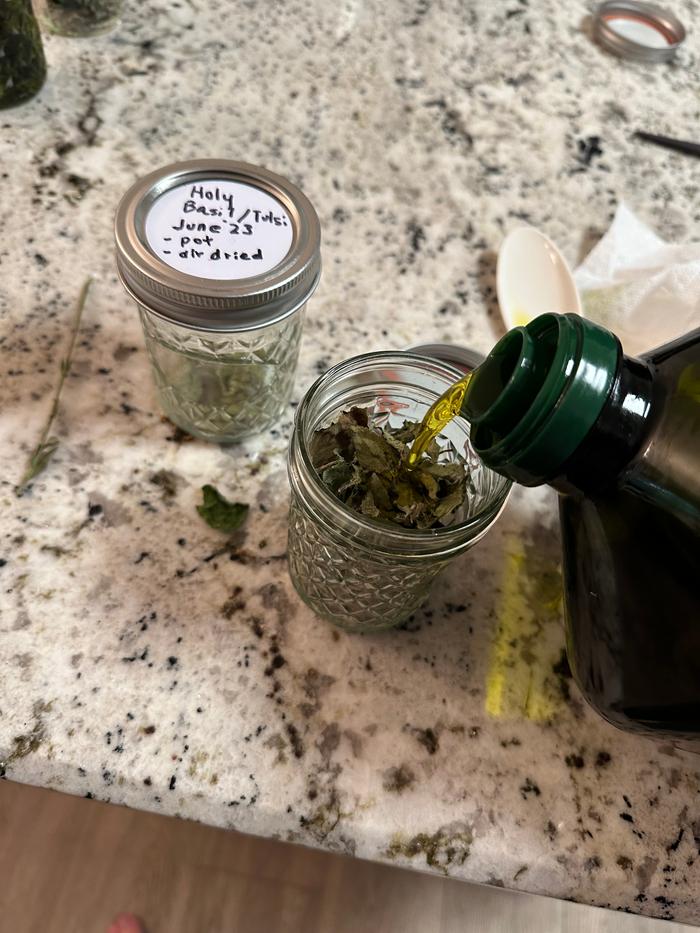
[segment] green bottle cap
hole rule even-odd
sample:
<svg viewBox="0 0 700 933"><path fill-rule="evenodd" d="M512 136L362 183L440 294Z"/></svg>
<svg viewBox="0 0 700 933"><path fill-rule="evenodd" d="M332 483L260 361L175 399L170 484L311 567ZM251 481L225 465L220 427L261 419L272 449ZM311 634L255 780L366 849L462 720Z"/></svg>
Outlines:
<svg viewBox="0 0 700 933"><path fill-rule="evenodd" d="M538 485L556 477L561 468L582 442L600 414L614 380L621 352L619 341L611 332L575 314L543 314L523 327L514 328L501 339L475 373L465 396L462 412L472 425L471 443L487 466L521 484Z"/></svg>

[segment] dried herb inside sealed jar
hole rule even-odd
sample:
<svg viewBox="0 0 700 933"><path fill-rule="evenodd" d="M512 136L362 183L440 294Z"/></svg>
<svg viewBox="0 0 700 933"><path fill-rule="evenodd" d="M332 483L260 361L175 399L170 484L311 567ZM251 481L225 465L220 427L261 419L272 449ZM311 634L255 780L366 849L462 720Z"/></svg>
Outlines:
<svg viewBox="0 0 700 933"><path fill-rule="evenodd" d="M102 34L114 27L120 17L122 6L122 0L37 0L37 13L43 26L48 32L69 37L84 37Z"/></svg>
<svg viewBox="0 0 700 933"><path fill-rule="evenodd" d="M0 108L6 108L21 104L29 100L42 88L46 75L46 65L39 28L32 9L31 0L3 0L0 22Z"/></svg>

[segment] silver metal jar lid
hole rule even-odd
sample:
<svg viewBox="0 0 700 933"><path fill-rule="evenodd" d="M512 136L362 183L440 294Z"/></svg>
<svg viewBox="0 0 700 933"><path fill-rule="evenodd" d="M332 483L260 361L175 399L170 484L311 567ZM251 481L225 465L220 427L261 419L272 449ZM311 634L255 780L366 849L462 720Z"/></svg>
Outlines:
<svg viewBox="0 0 700 933"><path fill-rule="evenodd" d="M316 288L320 275L320 224L313 206L301 190L282 177L260 167L236 161L203 159L170 164L140 179L124 195L116 212L115 231L118 272L126 290L142 305L165 319L197 329L215 331L247 331L280 321L298 309Z"/></svg>
<svg viewBox="0 0 700 933"><path fill-rule="evenodd" d="M605 49L620 57L631 60L650 63L670 61L686 37L685 27L674 14L657 5L639 0L610 0L601 4L594 15L593 24L594 37Z"/></svg>

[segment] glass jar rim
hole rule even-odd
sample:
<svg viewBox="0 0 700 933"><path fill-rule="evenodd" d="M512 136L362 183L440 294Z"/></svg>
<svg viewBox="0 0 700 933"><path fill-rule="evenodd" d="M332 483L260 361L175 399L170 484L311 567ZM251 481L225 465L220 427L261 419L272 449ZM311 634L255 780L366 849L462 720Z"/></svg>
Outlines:
<svg viewBox="0 0 700 933"><path fill-rule="evenodd" d="M304 436L307 418L319 393L344 375L363 369L369 371L377 366L407 365L426 370L454 382L464 375L456 367L436 359L406 351L379 351L357 355L337 364L317 379L307 391L297 410L293 435L290 444L290 480L294 489L299 492L297 478L294 474L300 463L307 480L304 492L310 494L314 507L335 534L340 534L337 522L340 517L347 527L343 536L350 537L357 547L371 541L371 550L417 558L426 557L443 557L458 553L475 543L486 533L505 507L512 485L510 481L502 477L498 492L485 508L461 522L440 528L424 529L411 529L363 516L348 508L326 487L312 463ZM302 505L310 506L300 495Z"/></svg>

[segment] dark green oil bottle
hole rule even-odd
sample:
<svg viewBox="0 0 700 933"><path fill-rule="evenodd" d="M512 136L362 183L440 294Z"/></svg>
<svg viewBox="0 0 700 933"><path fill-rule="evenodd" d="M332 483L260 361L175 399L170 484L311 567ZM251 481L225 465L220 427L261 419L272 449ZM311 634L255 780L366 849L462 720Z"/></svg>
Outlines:
<svg viewBox="0 0 700 933"><path fill-rule="evenodd" d="M462 411L472 422L472 441L488 466L524 485L549 484L560 492L568 654L573 673L585 697L604 717L621 728L670 739L697 741L700 736L700 329L637 359L625 356L614 334L575 315L543 315L523 328L513 329L500 341L473 377Z"/></svg>
<svg viewBox="0 0 700 933"><path fill-rule="evenodd" d="M21 104L32 98L41 88L46 76L46 66L40 32L32 7L31 0L2 0L0 7L0 108L7 108Z"/></svg>

